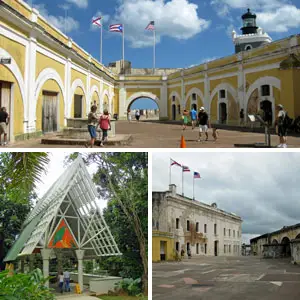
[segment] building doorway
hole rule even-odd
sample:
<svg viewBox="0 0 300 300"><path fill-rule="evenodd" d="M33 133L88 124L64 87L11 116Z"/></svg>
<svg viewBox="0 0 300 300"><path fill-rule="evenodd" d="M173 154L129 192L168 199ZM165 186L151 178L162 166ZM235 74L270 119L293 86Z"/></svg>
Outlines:
<svg viewBox="0 0 300 300"><path fill-rule="evenodd" d="M82 110L83 105L82 105L83 103L82 102L83 96L79 95L74 95L74 118L82 118L82 114L83 108Z"/></svg>
<svg viewBox="0 0 300 300"><path fill-rule="evenodd" d="M223 102L219 104L219 120L221 124L226 124L227 120L227 107L226 103Z"/></svg>
<svg viewBox="0 0 300 300"><path fill-rule="evenodd" d="M197 105L198 104L194 103L191 105L191 109L193 109L197 111Z"/></svg>
<svg viewBox="0 0 300 300"><path fill-rule="evenodd" d="M176 106L174 103L172 106L172 120L176 120Z"/></svg>
<svg viewBox="0 0 300 300"><path fill-rule="evenodd" d="M160 259L161 261L165 261L166 259L166 246L167 248L166 243L165 241L160 241Z"/></svg>
<svg viewBox="0 0 300 300"><path fill-rule="evenodd" d="M272 106L272 102L271 102L267 100L261 102L260 106L264 113L264 121L268 123L270 125L272 124L273 118Z"/></svg>
<svg viewBox="0 0 300 300"><path fill-rule="evenodd" d="M218 256L218 241L215 241L214 244L214 255L217 256Z"/></svg>
<svg viewBox="0 0 300 300"><path fill-rule="evenodd" d="M58 130L58 121L57 123L58 117L58 94L53 92L43 91L43 97L42 118L42 129L44 133L55 132Z"/></svg>
<svg viewBox="0 0 300 300"><path fill-rule="evenodd" d="M10 123L8 127L7 125L7 141L11 140L10 139L11 130L11 126L10 125L12 121L11 114L11 105L12 107L11 98L11 83L9 82L0 81L0 108L5 107L6 107L6 110L10 117Z"/></svg>
<svg viewBox="0 0 300 300"><path fill-rule="evenodd" d="M280 243L284 245L283 249L283 253L284 257L291 257L291 253L290 240L288 237L284 237L282 240L283 241Z"/></svg>

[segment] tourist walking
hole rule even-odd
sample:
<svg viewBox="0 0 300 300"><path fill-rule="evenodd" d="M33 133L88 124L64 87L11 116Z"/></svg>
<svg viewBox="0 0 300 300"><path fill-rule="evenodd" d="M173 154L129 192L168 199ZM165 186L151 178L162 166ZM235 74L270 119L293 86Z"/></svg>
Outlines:
<svg viewBox="0 0 300 300"><path fill-rule="evenodd" d="M102 138L100 142L100 146L103 147L105 142L107 142L108 136L108 131L110 128L111 127L110 122L110 116L107 109L105 109L103 113L103 115L101 115L99 122L100 129L102 130Z"/></svg>
<svg viewBox="0 0 300 300"><path fill-rule="evenodd" d="M181 259L183 259L185 254L185 252L183 248L181 251Z"/></svg>
<svg viewBox="0 0 300 300"><path fill-rule="evenodd" d="M136 110L135 117L137 122L139 122L140 118L140 111L138 110Z"/></svg>
<svg viewBox="0 0 300 300"><path fill-rule="evenodd" d="M65 288L65 292L70 292L70 275L69 271L66 270L63 274L64 276Z"/></svg>
<svg viewBox="0 0 300 300"><path fill-rule="evenodd" d="M202 132L204 132L206 136L205 142L206 141L208 140L208 135L209 119L208 115L205 110L204 107L201 107L199 111L198 117L199 127L199 137L198 142L201 142Z"/></svg>
<svg viewBox="0 0 300 300"><path fill-rule="evenodd" d="M131 122L132 118L131 114L131 110L128 110L127 113L127 119L129 123Z"/></svg>
<svg viewBox="0 0 300 300"><path fill-rule="evenodd" d="M98 122L98 118L96 113L97 109L97 106L93 105L89 114L88 115L88 130L90 134L91 138L90 142L85 144L86 149L87 148L91 147L92 149L94 146L94 145L97 135L96 131L96 127Z"/></svg>
<svg viewBox="0 0 300 300"><path fill-rule="evenodd" d="M183 112L182 119L183 123L182 125L182 129L185 130L187 125L188 125L188 116L189 114L187 110L184 110Z"/></svg>
<svg viewBox="0 0 300 300"><path fill-rule="evenodd" d="M60 272L59 277L58 275L59 284L60 292L63 293L64 278L63 272Z"/></svg>
<svg viewBox="0 0 300 300"><path fill-rule="evenodd" d="M191 250L189 249L187 250L188 258L191 259Z"/></svg>
<svg viewBox="0 0 300 300"><path fill-rule="evenodd" d="M214 138L214 142L216 142L218 138L219 135L218 130L215 126L212 130L213 130L212 134L213 140Z"/></svg>
<svg viewBox="0 0 300 300"><path fill-rule="evenodd" d="M287 114L282 105L280 103L277 107L277 112L278 110L277 117L275 122L276 130L277 135L278 133L279 139L279 145L276 147L281 148L287 148L287 131L288 127L285 121Z"/></svg>
<svg viewBox="0 0 300 300"><path fill-rule="evenodd" d="M244 111L244 109L241 109L240 112L240 125L241 127L244 126L245 122L244 121L245 116Z"/></svg>
<svg viewBox="0 0 300 300"><path fill-rule="evenodd" d="M195 126L196 128L197 118L197 112L194 107L193 107L190 113L191 120L192 126L192 130L194 130Z"/></svg>
<svg viewBox="0 0 300 300"><path fill-rule="evenodd" d="M6 107L2 107L0 111L0 146L6 146L7 144L7 127L9 123L9 115L6 110ZM2 134L3 136L3 143L2 140Z"/></svg>

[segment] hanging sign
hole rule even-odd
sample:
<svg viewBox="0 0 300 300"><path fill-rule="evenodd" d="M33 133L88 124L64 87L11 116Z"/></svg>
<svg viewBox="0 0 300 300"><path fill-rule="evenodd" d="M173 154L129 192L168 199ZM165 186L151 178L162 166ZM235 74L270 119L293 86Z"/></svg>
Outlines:
<svg viewBox="0 0 300 300"><path fill-rule="evenodd" d="M11 58L0 58L0 64L11 64Z"/></svg>

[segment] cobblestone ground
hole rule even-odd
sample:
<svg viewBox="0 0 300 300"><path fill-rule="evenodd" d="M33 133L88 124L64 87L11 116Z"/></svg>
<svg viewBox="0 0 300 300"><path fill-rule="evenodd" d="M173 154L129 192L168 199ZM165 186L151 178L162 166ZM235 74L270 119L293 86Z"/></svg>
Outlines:
<svg viewBox="0 0 300 300"><path fill-rule="evenodd" d="M209 133L209 141L201 143L197 142L198 136L198 129L192 130L190 126L183 132L180 125L169 124L153 122L135 122L129 123L126 121L118 121L116 124L116 130L117 134L131 134L133 139L129 146L121 146L124 148L179 148L182 133L183 133L187 144L187 148L232 148L236 144L262 143L266 140L264 134L246 132L223 130L219 130L219 138L216 144L213 140L211 130ZM23 142L20 142L10 145L10 147L23 148L78 148L78 146L63 146L59 147L56 145L44 145L40 144L40 139ZM300 147L300 137L288 137L288 148ZM271 138L272 145L276 146L278 142L278 137L274 134ZM113 146L112 148L119 148L119 146Z"/></svg>
<svg viewBox="0 0 300 300"><path fill-rule="evenodd" d="M300 266L292 265L289 260L275 259L261 259L257 257L249 256L243 257L199 257L190 259L186 259L181 262L167 263L157 263L153 264L153 280L152 289L153 299L169 300L182 299L223 300L279 300L286 299L293 300L300 299Z"/></svg>

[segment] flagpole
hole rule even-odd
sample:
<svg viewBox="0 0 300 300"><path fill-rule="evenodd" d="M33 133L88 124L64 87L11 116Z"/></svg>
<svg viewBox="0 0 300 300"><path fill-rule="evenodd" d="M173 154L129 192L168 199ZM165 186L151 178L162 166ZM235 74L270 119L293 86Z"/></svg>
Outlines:
<svg viewBox="0 0 300 300"><path fill-rule="evenodd" d="M154 36L154 40L153 55L153 74L155 74L155 67L156 51L156 31L155 29L153 30Z"/></svg>
<svg viewBox="0 0 300 300"><path fill-rule="evenodd" d="M100 62L102 65L102 60L103 58L102 53L103 55L102 50L103 36L103 26L101 22L101 36L100 40L101 38L100 53Z"/></svg>
<svg viewBox="0 0 300 300"><path fill-rule="evenodd" d="M125 31L124 27L125 27L123 23L123 71L124 73L122 74L125 74L125 41L124 37Z"/></svg>
<svg viewBox="0 0 300 300"><path fill-rule="evenodd" d="M171 185L171 157L170 159L169 172L169 185Z"/></svg>
<svg viewBox="0 0 300 300"><path fill-rule="evenodd" d="M194 194L194 179L195 179L193 174L193 201L195 199Z"/></svg>

